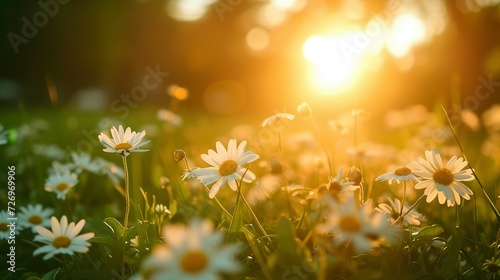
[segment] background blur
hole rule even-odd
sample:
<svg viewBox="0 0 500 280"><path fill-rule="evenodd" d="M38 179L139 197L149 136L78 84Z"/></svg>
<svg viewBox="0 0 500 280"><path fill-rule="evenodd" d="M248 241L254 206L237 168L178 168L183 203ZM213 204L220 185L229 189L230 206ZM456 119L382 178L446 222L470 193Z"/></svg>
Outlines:
<svg viewBox="0 0 500 280"><path fill-rule="evenodd" d="M484 80L500 81L500 5L498 0L403 0L399 1L323 0L96 0L61 0L19 1L7 0L0 3L1 22L0 105L3 109L20 107L67 108L116 112L120 105L127 104L122 95L132 96L133 88L142 85L149 69L156 69L169 74L133 103L143 109L165 107L169 101L168 88L174 84L188 89L189 98L180 105L182 109L218 115L246 114L255 112L267 115L274 110L294 111L298 103L307 100L316 111L327 113L340 109L364 108L376 113L417 103L429 105L443 104L448 107L459 105L479 112L500 99L496 86L486 86ZM476 94L491 94L486 101L467 98Z"/></svg>

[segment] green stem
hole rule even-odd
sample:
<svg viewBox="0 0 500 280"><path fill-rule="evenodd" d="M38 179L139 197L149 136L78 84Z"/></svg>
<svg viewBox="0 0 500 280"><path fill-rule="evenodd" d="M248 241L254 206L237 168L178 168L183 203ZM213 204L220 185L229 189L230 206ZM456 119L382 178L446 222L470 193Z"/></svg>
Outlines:
<svg viewBox="0 0 500 280"><path fill-rule="evenodd" d="M228 230L228 233L231 233L234 223L234 216L236 215L239 208L240 202L241 190L242 189L238 186L236 202L235 208L233 213L234 214L230 216L232 217Z"/></svg>
<svg viewBox="0 0 500 280"><path fill-rule="evenodd" d="M213 198L213 199L220 208L232 219L233 219L233 215L224 207L216 197ZM208 187L204 185L205 189L206 189L207 193L210 193L210 191Z"/></svg>
<svg viewBox="0 0 500 280"><path fill-rule="evenodd" d="M447 119L448 123L456 141L461 151L465 161L467 162L468 166L472 172L472 173L482 190L485 195L488 202L493 211L496 216L498 222L500 222L500 213L493 202L492 201L479 179L475 171L471 165L469 160L467 158L456 133L446 110L443 106L442 108L443 110Z"/></svg>
<svg viewBox="0 0 500 280"><path fill-rule="evenodd" d="M261 224L259 220L252 209L245 197L242 194L240 190L238 193L241 197L244 203L247 207L249 210L252 217L257 225L257 226L264 236L268 240L269 244L273 247L273 245L272 241L267 233ZM238 189L241 189L241 186L238 186Z"/></svg>
<svg viewBox="0 0 500 280"><path fill-rule="evenodd" d="M124 164L125 184L125 208L124 227L123 236L125 240L126 232L126 231L128 227L128 223L130 208L130 197L129 180L129 176L127 163L126 156L122 154L123 166Z"/></svg>
<svg viewBox="0 0 500 280"><path fill-rule="evenodd" d="M287 203L287 207L290 217L290 219L294 220L293 210L291 205L291 201L289 195L288 182L285 175L284 168L285 161L284 156L283 150L282 139L281 130L279 130L278 133L278 150L279 152L282 169L282 174L283 180L285 187L285 195Z"/></svg>
<svg viewBox="0 0 500 280"><path fill-rule="evenodd" d="M408 214L410 213L410 211L414 209L417 205L425 196L424 194L420 197L419 197L417 201L411 206L410 207L406 212L396 219L393 223L393 225L396 224Z"/></svg>
<svg viewBox="0 0 500 280"><path fill-rule="evenodd" d="M403 180L403 193L401 203L400 211L399 216L401 217L403 213L405 197L406 195L406 180ZM405 220L401 219L401 227L403 227L403 221Z"/></svg>

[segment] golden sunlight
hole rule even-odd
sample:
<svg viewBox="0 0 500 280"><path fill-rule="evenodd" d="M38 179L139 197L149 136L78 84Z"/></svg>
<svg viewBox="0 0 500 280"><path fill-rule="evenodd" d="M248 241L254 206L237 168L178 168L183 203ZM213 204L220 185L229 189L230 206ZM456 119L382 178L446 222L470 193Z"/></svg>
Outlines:
<svg viewBox="0 0 500 280"><path fill-rule="evenodd" d="M403 14L396 17L394 21L390 30L389 35L387 39L387 48L391 54L397 57L401 57L406 55L411 49L414 45L421 42L425 39L426 33L425 25L420 18L414 15L410 14Z"/></svg>
<svg viewBox="0 0 500 280"><path fill-rule="evenodd" d="M350 56L346 49L342 48L342 43L347 41L347 36L343 36L329 37L317 35L313 35L307 39L303 45L303 55L309 63L309 76L311 84L316 91L321 94L339 94L340 90L346 88L352 81L359 67L360 55Z"/></svg>

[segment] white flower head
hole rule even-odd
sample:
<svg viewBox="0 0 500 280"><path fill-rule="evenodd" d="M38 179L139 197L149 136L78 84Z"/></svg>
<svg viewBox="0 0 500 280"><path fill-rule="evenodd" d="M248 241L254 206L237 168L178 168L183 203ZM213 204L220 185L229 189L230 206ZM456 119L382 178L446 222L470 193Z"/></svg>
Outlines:
<svg viewBox="0 0 500 280"><path fill-rule="evenodd" d="M73 173L67 172L63 173L55 172L50 174L48 179L46 181L45 186L45 190L49 192L55 192L58 199L66 200L66 195L70 189L74 187L78 182L77 175Z"/></svg>
<svg viewBox="0 0 500 280"><path fill-rule="evenodd" d="M331 197L338 201L343 202L349 197L351 197L354 190L361 188L353 182L347 182L342 178L343 170L341 167L338 172L336 177L329 176L329 182L323 186Z"/></svg>
<svg viewBox="0 0 500 280"><path fill-rule="evenodd" d="M391 218L392 223L399 218L401 209L401 201L398 199L394 199L387 197L389 204L383 203L379 204L375 209L376 210L388 214ZM425 219L422 214L421 214L414 209L412 209L408 214L404 216L403 221L404 226L412 225L417 226L421 225L421 222L425 221ZM405 203L402 213L406 213L410 207Z"/></svg>
<svg viewBox="0 0 500 280"><path fill-rule="evenodd" d="M459 181L470 181L474 180L471 169L462 170L468 163L462 158L458 158L454 156L444 165L439 153L435 151L426 150L425 155L426 159L419 158L413 163L414 167L414 174L424 179L415 186L416 189L425 189L424 194L428 203L432 201L437 197L440 204L444 204L446 202L448 207L454 206L456 202L459 206L461 202L461 197L468 200L473 193L469 188Z"/></svg>
<svg viewBox="0 0 500 280"><path fill-rule="evenodd" d="M68 164L68 168L79 174L83 171L87 171L93 173L97 173L99 170L99 165L94 161L92 161L90 154L86 153L78 153L72 152L74 153L71 153L72 162Z"/></svg>
<svg viewBox="0 0 500 280"><path fill-rule="evenodd" d="M74 253L84 253L88 252L90 244L88 240L96 235L92 232L78 235L85 224L85 220L80 220L76 225L74 222L68 223L66 216L63 216L60 221L54 216L51 219L51 223L52 231L42 226L36 226L35 230L39 234L35 236L34 240L45 244L44 246L40 247L33 252L34 256L45 253L44 260L48 260L57 254L65 254L74 255Z"/></svg>
<svg viewBox="0 0 500 280"><path fill-rule="evenodd" d="M295 116L291 114L287 113L278 113L268 118L267 118L263 121L261 125L262 127L271 126L279 130L283 129L285 125L289 123L290 121L294 120Z"/></svg>
<svg viewBox="0 0 500 280"><path fill-rule="evenodd" d="M238 245L228 245L222 246L223 240L223 236L221 232L214 232L212 223L207 220L200 220L194 219L188 226L173 224L166 225L163 230L163 237L167 246L162 245L155 247L152 254L144 262L141 268L143 275L139 275L134 279L169 280L185 279L198 280L218 279L220 273L234 273L239 271L240 267L234 259L234 255L239 251Z"/></svg>
<svg viewBox="0 0 500 280"><path fill-rule="evenodd" d="M40 204L33 205L29 204L29 205L20 207L20 212L18 217L19 225L23 228L30 228L34 234L36 232L35 227L37 226L41 226L45 227L50 226L50 218L54 211L52 208L45 208Z"/></svg>
<svg viewBox="0 0 500 280"><path fill-rule="evenodd" d="M194 175L207 186L213 184L209 194L209 198L214 198L222 186L223 186L227 183L232 190L237 191L237 181L243 178L243 182L252 182L256 177L254 173L243 166L256 160L260 157L260 156L250 151L245 151L246 149L247 141L242 141L237 147L237 143L235 139L229 140L227 151L222 143L218 141L216 145L217 152L210 149L207 154L202 154L201 157L204 161L212 166L210 167L194 169L188 174Z"/></svg>
<svg viewBox="0 0 500 280"><path fill-rule="evenodd" d="M418 180L414 174L413 173L411 169L405 166L404 166L396 168L393 172L390 172L383 174L379 176L374 180L379 181L388 181L389 184L392 184L395 180L399 185L400 181L416 181Z"/></svg>
<svg viewBox="0 0 500 280"><path fill-rule="evenodd" d="M347 243L351 243L355 252L359 254L370 251L373 248L379 246L381 242L385 240L392 241L397 238L396 229L390 224L389 217L382 213L373 211L370 201L358 207L353 198L349 198L345 204L341 204L331 199L326 199L329 212L326 224L319 225L320 230L327 231L333 235L334 241L338 245Z"/></svg>
<svg viewBox="0 0 500 280"><path fill-rule="evenodd" d="M145 152L149 150L138 149L149 142L149 140L142 142L144 136L147 135L145 131L138 133L134 131L133 132L129 126L124 132L123 126L122 128L121 124L117 130L114 126L111 130L112 138L109 138L106 134L102 133L98 136L101 144L106 148L102 151L110 153L115 153L126 156L133 152Z"/></svg>

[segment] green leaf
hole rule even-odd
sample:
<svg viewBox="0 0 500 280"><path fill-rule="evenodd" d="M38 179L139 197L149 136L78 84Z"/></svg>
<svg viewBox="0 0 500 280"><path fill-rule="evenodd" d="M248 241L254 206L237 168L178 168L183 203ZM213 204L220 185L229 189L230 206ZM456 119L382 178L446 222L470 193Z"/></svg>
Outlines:
<svg viewBox="0 0 500 280"><path fill-rule="evenodd" d="M117 246L117 242L116 240L109 237L106 237L96 236L88 240L92 243L98 243L111 246L112 247L113 247Z"/></svg>
<svg viewBox="0 0 500 280"><path fill-rule="evenodd" d="M120 222L118 222L115 218L109 217L108 217L104 219L104 222L110 229L114 234L114 236L116 240L120 240L122 238L124 229Z"/></svg>
<svg viewBox="0 0 500 280"><path fill-rule="evenodd" d="M441 226L437 224L433 224L435 225L428 226L423 228L418 232L412 234L412 235L414 238L414 240L423 239L431 239L438 236L443 232L444 232L444 228Z"/></svg>
<svg viewBox="0 0 500 280"><path fill-rule="evenodd" d="M460 253L462 242L462 231L458 227L448 243L443 253L443 261L438 274L443 277L447 279L454 278L457 265L457 263L459 260Z"/></svg>
<svg viewBox="0 0 500 280"><path fill-rule="evenodd" d="M56 276L60 269L61 268L57 268L57 269L52 270L44 275L41 279L42 280L56 280Z"/></svg>
<svg viewBox="0 0 500 280"><path fill-rule="evenodd" d="M247 239L248 243L258 262L259 263L262 270L267 279L274 279L272 272L268 265L267 261L268 255L265 251L265 246L262 242L255 238L251 231L246 228L247 227L242 227L242 231Z"/></svg>

